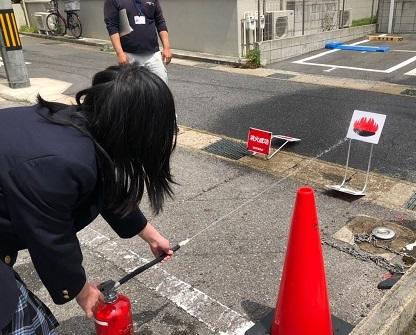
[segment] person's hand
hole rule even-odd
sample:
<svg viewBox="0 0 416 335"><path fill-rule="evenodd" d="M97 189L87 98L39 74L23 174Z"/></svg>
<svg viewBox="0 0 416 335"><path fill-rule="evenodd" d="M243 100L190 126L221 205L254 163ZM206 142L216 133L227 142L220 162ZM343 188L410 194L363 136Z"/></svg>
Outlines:
<svg viewBox="0 0 416 335"><path fill-rule="evenodd" d="M128 64L129 62L128 56L127 56L125 52L121 52L117 54L117 57L119 65L121 65Z"/></svg>
<svg viewBox="0 0 416 335"><path fill-rule="evenodd" d="M163 254L167 254L166 255L162 262L166 261L171 259L173 255L173 251L171 249L169 241L167 239L160 235L160 237L150 243L149 244L151 250L155 257L158 257Z"/></svg>
<svg viewBox="0 0 416 335"><path fill-rule="evenodd" d="M94 284L86 282L84 286L77 296L76 295L76 300L79 305L85 313L86 317L90 319L93 318L94 312L97 305L102 298L102 294Z"/></svg>
<svg viewBox="0 0 416 335"><path fill-rule="evenodd" d="M170 63L172 58L172 56L171 49L169 48L163 48L162 53L162 59L163 61L166 65Z"/></svg>
<svg viewBox="0 0 416 335"><path fill-rule="evenodd" d="M169 241L165 238L158 232L154 226L148 223L145 227L139 234L140 237L148 243L153 254L158 257L163 254L166 254L166 257L162 260L165 261L170 260L173 256L173 252L170 246Z"/></svg>

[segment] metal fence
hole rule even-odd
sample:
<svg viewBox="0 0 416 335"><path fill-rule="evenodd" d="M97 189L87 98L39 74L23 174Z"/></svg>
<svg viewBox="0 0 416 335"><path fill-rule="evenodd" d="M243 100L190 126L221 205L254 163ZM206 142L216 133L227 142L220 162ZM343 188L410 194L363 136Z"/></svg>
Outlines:
<svg viewBox="0 0 416 335"><path fill-rule="evenodd" d="M378 0L257 0L257 6L256 11L251 17L242 19L243 50L247 51L255 47L256 42L260 41L272 40L312 34L349 27L355 25L361 25L368 24L375 21L377 16Z"/></svg>

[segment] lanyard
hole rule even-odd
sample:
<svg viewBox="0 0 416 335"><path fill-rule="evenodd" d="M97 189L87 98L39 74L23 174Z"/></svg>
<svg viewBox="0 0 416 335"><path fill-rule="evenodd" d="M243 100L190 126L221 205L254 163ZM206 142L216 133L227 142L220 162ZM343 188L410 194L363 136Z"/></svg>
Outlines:
<svg viewBox="0 0 416 335"><path fill-rule="evenodd" d="M143 14L141 0L132 0L138 12L139 16L142 16Z"/></svg>

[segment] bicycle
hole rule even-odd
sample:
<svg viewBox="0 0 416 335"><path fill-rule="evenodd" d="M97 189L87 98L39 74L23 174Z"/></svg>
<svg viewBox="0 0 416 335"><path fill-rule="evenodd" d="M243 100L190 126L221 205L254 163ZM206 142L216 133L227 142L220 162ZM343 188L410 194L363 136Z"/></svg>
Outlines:
<svg viewBox="0 0 416 335"><path fill-rule="evenodd" d="M76 38L80 37L82 33L82 27L80 19L77 13L73 10L65 10L67 15L66 20L59 10L57 0L50 0L51 7L50 12L46 19L46 24L48 29L52 35L57 35L61 36L65 35L68 29L72 36Z"/></svg>

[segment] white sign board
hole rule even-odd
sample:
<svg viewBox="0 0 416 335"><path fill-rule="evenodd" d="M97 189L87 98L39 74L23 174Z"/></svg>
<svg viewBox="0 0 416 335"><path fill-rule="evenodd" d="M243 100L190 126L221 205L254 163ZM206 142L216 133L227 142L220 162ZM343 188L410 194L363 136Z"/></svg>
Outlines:
<svg viewBox="0 0 416 335"><path fill-rule="evenodd" d="M348 138L374 144L378 144L386 118L386 115L374 113L363 111L355 110L352 117L350 125L348 130L347 137Z"/></svg>

